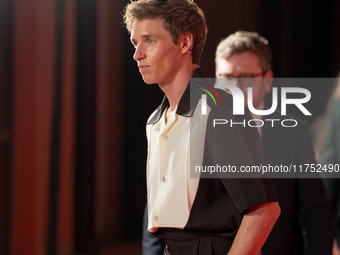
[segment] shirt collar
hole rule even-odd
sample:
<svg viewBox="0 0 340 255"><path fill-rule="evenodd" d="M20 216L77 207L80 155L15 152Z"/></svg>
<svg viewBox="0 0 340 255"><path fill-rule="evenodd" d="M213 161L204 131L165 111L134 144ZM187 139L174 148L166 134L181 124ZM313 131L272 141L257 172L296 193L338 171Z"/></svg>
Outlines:
<svg viewBox="0 0 340 255"><path fill-rule="evenodd" d="M191 99L190 96L190 85L189 87L190 82L189 82L181 98L176 111L176 114L186 117L191 117L195 109L197 104L200 97L200 93L195 93L195 95L191 95ZM169 102L166 95L165 95L161 104L155 111L155 113L151 119L149 120L147 124L154 124L158 122L162 115L165 109L169 106ZM206 78L206 76L202 68L198 67L194 72L192 76L192 78ZM194 102L190 104L190 99L195 101Z"/></svg>

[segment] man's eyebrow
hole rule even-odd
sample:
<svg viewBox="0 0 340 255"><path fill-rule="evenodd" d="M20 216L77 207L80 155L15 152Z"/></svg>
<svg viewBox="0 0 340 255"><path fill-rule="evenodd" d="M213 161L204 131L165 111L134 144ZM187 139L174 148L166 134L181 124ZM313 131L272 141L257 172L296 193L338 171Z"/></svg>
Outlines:
<svg viewBox="0 0 340 255"><path fill-rule="evenodd" d="M153 34L144 34L146 35L142 35L141 38L148 38L154 36Z"/></svg>

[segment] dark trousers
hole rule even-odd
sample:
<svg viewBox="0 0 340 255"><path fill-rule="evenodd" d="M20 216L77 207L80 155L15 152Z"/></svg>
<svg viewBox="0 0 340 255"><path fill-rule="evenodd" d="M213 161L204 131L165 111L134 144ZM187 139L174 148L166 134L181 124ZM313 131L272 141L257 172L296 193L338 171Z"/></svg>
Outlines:
<svg viewBox="0 0 340 255"><path fill-rule="evenodd" d="M175 229L167 228L160 228L156 233L157 237L161 238L165 240L165 254L168 255L216 255L225 254L229 251L233 241L234 240L226 238L214 233L199 232L193 231Z"/></svg>

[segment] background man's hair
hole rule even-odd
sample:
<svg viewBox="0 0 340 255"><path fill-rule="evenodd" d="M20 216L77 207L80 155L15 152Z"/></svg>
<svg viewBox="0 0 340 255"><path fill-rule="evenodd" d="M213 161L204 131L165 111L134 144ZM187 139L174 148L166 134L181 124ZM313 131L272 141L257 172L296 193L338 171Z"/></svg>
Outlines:
<svg viewBox="0 0 340 255"><path fill-rule="evenodd" d="M259 57L259 62L260 66L264 71L268 71L272 69L271 64L272 56L268 41L257 33L253 32L239 31L230 35L226 38L221 41L218 46L216 51L215 60L216 64L218 59L229 59L232 55L241 53L247 51L254 53L255 55Z"/></svg>
<svg viewBox="0 0 340 255"><path fill-rule="evenodd" d="M192 32L194 43L192 51L192 60L194 64L199 64L202 55L207 33L207 27L205 17L203 12L196 4L193 0L146 0L132 1L125 7L124 20L127 29L131 34L132 26L136 20L153 19L159 18L164 21L163 25L166 30L169 31L171 37L174 43L178 43L179 36L186 32Z"/></svg>

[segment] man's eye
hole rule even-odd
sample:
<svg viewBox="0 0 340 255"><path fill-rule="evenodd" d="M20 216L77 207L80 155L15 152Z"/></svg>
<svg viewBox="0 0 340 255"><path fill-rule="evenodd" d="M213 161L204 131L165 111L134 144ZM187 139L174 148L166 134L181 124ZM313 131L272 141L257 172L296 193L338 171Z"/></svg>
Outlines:
<svg viewBox="0 0 340 255"><path fill-rule="evenodd" d="M147 39L146 42L147 44L151 44L155 42L153 39Z"/></svg>

